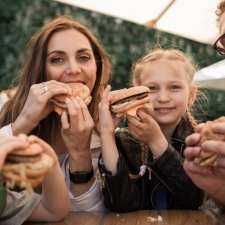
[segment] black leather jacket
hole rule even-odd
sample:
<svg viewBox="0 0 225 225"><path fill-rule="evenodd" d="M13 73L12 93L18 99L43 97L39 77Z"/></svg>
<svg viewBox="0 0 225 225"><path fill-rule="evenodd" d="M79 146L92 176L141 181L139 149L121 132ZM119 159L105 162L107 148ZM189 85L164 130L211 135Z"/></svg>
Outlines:
<svg viewBox="0 0 225 225"><path fill-rule="evenodd" d="M196 209L201 205L203 198L203 192L195 186L185 172L182 165L183 159L183 151L185 147L184 138L193 131L189 123L184 120L182 120L175 131L168 148L160 158L154 161L150 152L147 162L148 169L142 177L138 176L139 170L142 163L140 154L141 144L129 134L128 130L123 128L116 133L116 142L119 153L119 159L117 165L117 174L113 176L106 169L100 158L99 162L99 167L103 181L103 190L105 206L111 211L120 212L126 212L138 210L155 209Z"/></svg>

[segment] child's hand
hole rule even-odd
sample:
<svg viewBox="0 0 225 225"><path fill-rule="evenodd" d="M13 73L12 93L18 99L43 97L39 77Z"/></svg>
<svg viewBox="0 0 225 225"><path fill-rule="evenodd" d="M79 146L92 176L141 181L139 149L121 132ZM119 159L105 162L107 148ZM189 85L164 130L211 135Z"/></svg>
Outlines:
<svg viewBox="0 0 225 225"><path fill-rule="evenodd" d="M20 148L24 148L28 146L29 142L28 144L27 137L24 135L21 135L17 136L0 136L0 171L2 167L8 154L16 149Z"/></svg>
<svg viewBox="0 0 225 225"><path fill-rule="evenodd" d="M142 108L138 109L137 113L137 117L128 116L128 125L130 133L139 140L149 146L152 152L155 157L159 157L167 148L168 147L168 143L157 122L153 119L151 115L151 110L153 110L149 107L147 106Z"/></svg>
<svg viewBox="0 0 225 225"><path fill-rule="evenodd" d="M101 101L99 104L99 125L100 133L102 134L106 134L113 135L117 124L118 124L119 120L120 119L113 116L112 115L110 111L110 93L111 87L108 85L104 91L102 97Z"/></svg>

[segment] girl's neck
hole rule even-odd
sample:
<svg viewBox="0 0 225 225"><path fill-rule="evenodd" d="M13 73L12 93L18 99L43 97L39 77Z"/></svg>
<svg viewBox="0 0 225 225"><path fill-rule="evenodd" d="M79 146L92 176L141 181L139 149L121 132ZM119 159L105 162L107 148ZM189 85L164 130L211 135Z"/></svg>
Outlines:
<svg viewBox="0 0 225 225"><path fill-rule="evenodd" d="M172 137L176 128L180 121L177 122L177 123L165 125L160 125L160 127L168 142Z"/></svg>

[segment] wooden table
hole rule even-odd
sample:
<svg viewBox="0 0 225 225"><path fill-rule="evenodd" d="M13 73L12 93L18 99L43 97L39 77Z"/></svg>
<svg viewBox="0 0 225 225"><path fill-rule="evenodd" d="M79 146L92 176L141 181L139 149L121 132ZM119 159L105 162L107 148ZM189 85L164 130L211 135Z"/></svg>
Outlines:
<svg viewBox="0 0 225 225"><path fill-rule="evenodd" d="M211 225L220 225L225 224L225 217L217 216L210 211L192 211L184 210L186 211L176 210L168 211L139 211L130 213L122 214L111 213L103 215L102 214L86 213L70 213L63 221L55 223L32 223L28 222L23 225L85 225L152 225Z"/></svg>

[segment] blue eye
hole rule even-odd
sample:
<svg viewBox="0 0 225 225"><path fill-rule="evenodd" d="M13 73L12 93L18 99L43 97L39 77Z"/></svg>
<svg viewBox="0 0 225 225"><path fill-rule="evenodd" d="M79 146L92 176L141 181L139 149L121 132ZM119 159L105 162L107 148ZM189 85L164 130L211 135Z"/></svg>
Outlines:
<svg viewBox="0 0 225 225"><path fill-rule="evenodd" d="M82 62L87 62L92 58L90 56L86 55L83 55L79 56L79 61Z"/></svg>
<svg viewBox="0 0 225 225"><path fill-rule="evenodd" d="M62 64L63 63L63 59L60 57L52 57L50 60L51 63L54 64Z"/></svg>
<svg viewBox="0 0 225 225"><path fill-rule="evenodd" d="M173 85L170 87L172 91L179 91L182 87L179 85Z"/></svg>
<svg viewBox="0 0 225 225"><path fill-rule="evenodd" d="M150 90L150 92L153 92L157 90L158 88L155 86L148 86L148 87Z"/></svg>

